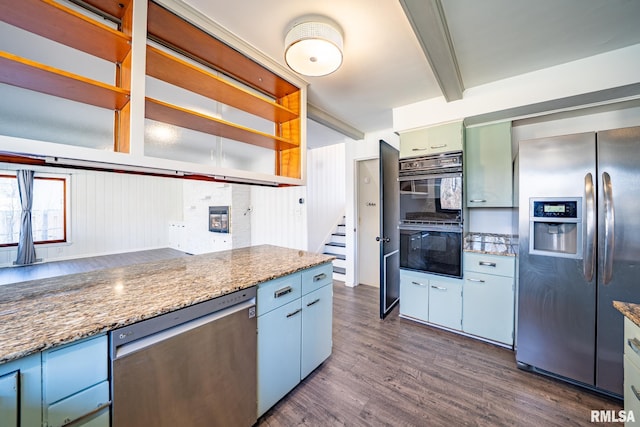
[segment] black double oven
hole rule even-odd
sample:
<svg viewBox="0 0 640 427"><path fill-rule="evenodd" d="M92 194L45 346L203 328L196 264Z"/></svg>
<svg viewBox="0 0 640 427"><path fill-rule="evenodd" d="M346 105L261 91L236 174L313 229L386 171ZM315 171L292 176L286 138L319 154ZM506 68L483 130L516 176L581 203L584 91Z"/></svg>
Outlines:
<svg viewBox="0 0 640 427"><path fill-rule="evenodd" d="M401 159L399 168L400 204L400 268L453 277L462 277L463 224L462 153L456 152L430 156Z"/></svg>

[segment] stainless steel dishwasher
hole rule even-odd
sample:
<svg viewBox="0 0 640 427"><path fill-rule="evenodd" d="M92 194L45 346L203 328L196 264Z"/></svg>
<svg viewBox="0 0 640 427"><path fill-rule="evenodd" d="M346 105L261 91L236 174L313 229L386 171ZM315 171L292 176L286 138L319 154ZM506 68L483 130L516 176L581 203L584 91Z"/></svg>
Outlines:
<svg viewBox="0 0 640 427"><path fill-rule="evenodd" d="M252 287L112 331L110 335L112 411L112 427L182 426L186 427L213 426L251 426L256 422L257 378L257 325L255 313L256 288Z"/></svg>

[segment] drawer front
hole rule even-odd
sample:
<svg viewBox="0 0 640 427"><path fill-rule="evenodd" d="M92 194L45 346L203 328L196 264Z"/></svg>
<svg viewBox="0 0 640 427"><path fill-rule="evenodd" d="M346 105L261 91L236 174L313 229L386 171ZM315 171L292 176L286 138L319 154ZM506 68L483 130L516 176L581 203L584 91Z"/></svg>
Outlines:
<svg viewBox="0 0 640 427"><path fill-rule="evenodd" d="M259 316L301 297L301 272L290 275L269 281L258 285L257 294L257 312Z"/></svg>
<svg viewBox="0 0 640 427"><path fill-rule="evenodd" d="M424 321L428 321L429 295L429 280L421 275L401 270L400 279L400 306L399 308L400 314Z"/></svg>
<svg viewBox="0 0 640 427"><path fill-rule="evenodd" d="M49 406L45 417L48 426L53 427L61 426L77 419L109 403L109 384L107 380L99 384ZM87 417L87 424L93 421L93 417ZM108 417L108 405L104 409ZM105 417L100 413L96 418Z"/></svg>
<svg viewBox="0 0 640 427"><path fill-rule="evenodd" d="M624 317L624 353L629 359L632 362L638 367L640 368L640 327L639 327L626 317Z"/></svg>
<svg viewBox="0 0 640 427"><path fill-rule="evenodd" d="M107 336L105 335L44 352L43 356L43 397L45 404L49 405L101 382L107 380L108 358Z"/></svg>
<svg viewBox="0 0 640 427"><path fill-rule="evenodd" d="M332 283L333 267L332 263L325 264L308 269L301 272L302 276L302 295L305 295L318 289L324 286Z"/></svg>
<svg viewBox="0 0 640 427"><path fill-rule="evenodd" d="M508 256L492 255L464 252L463 267L465 271L469 271L510 277L514 277L515 271L515 257Z"/></svg>
<svg viewBox="0 0 640 427"><path fill-rule="evenodd" d="M640 414L640 368L637 366L630 360L628 355L624 355L624 407L625 413L629 413L629 411L633 411L634 415Z"/></svg>

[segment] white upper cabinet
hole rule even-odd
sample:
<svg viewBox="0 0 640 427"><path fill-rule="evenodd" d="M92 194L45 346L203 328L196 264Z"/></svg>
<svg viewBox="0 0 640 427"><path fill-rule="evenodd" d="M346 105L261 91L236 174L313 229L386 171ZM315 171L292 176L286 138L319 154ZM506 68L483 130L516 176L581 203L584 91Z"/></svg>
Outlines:
<svg viewBox="0 0 640 427"><path fill-rule="evenodd" d="M461 121L405 132L400 134L400 158L407 158L456 151L461 151L463 148L463 125Z"/></svg>
<svg viewBox="0 0 640 427"><path fill-rule="evenodd" d="M511 122L504 122L482 126L472 127L466 129L464 154L465 188L467 207L513 207L513 174L511 140Z"/></svg>

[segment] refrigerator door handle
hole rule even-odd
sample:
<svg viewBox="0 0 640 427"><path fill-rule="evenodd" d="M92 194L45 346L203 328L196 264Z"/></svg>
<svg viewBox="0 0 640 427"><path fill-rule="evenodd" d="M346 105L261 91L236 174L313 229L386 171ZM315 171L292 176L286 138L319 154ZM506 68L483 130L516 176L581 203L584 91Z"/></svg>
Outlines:
<svg viewBox="0 0 640 427"><path fill-rule="evenodd" d="M604 263L603 284L605 285L611 282L613 271L613 265L614 247L615 243L614 238L614 226L615 212L612 193L612 185L610 177L607 172L603 172L602 176L604 200L604 220L605 224Z"/></svg>
<svg viewBox="0 0 640 427"><path fill-rule="evenodd" d="M585 175L584 189L586 206L584 226L586 231L586 237L583 241L583 252L584 256L583 263L583 274L586 281L590 283L593 278L595 267L596 234L595 225L595 194L593 184L593 178L591 172Z"/></svg>

